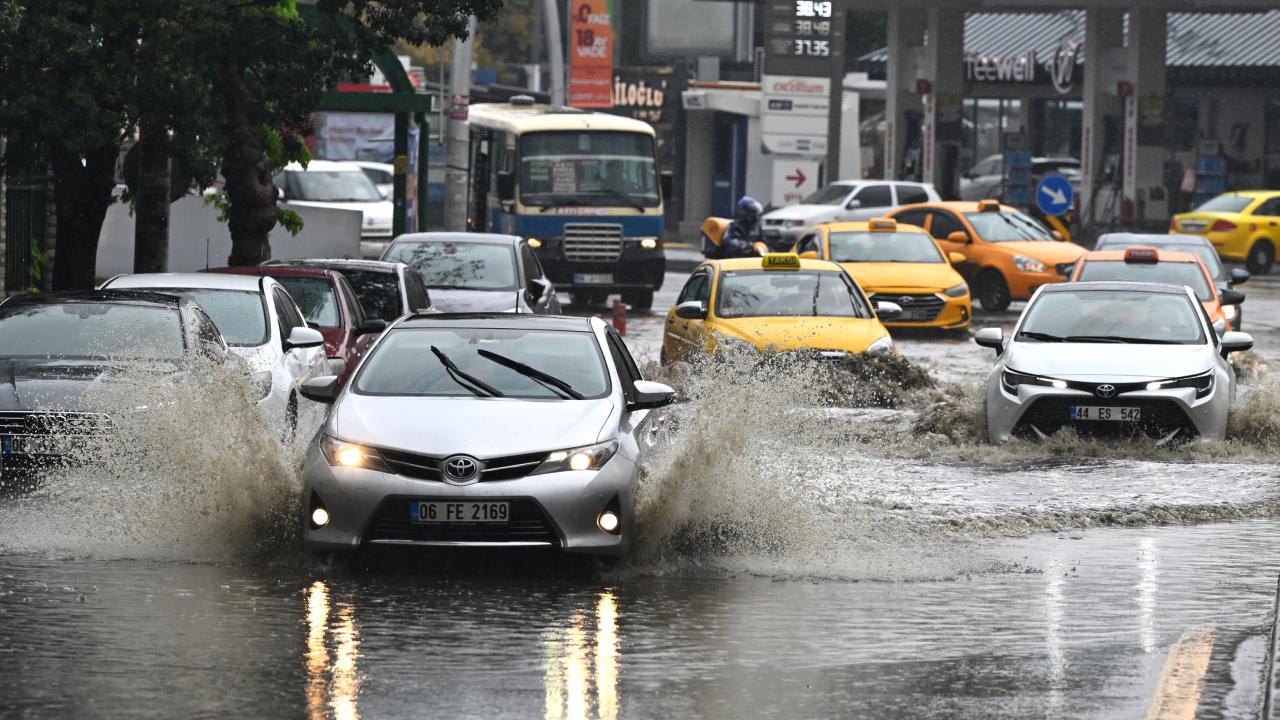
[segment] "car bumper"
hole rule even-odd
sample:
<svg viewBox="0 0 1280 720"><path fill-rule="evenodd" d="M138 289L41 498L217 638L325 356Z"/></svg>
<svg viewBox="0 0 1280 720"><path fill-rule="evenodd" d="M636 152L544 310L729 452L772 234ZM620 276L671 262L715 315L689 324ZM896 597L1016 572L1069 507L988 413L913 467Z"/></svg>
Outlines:
<svg viewBox="0 0 1280 720"><path fill-rule="evenodd" d="M621 456L615 456L599 471L563 472L460 486L364 469L331 467L313 442L307 453L302 500L304 546L311 551L346 551L364 546L517 547L559 548L568 552L618 556L627 552L633 533L632 490L636 466ZM422 500L461 501L489 500L510 502L512 521L502 524L427 524L410 522L407 503ZM618 534L607 533L596 525L599 514L608 507L616 507L622 523ZM314 528L309 517L318 503L330 512L330 522L324 528Z"/></svg>
<svg viewBox="0 0 1280 720"><path fill-rule="evenodd" d="M1118 436L1143 436L1156 439L1188 438L1196 436L1217 440L1224 439L1229 405L1229 380L1220 374L1211 393L1197 400L1194 388L1128 392L1109 399L1102 399L1091 393L1080 390L1021 385L1013 396L1002 387L1000 379L1001 370L997 370L989 379L986 400L986 413L989 438L994 442L1003 442L1015 437L1033 438L1050 435L1065 427L1072 427L1081 435ZM1069 410L1074 405L1142 408L1142 420L1138 422L1104 421L1073 421Z"/></svg>
<svg viewBox="0 0 1280 720"><path fill-rule="evenodd" d="M972 314L971 297L968 293L959 297L950 297L939 291L932 295L911 295L911 302L902 305L895 297L909 295L891 290L875 290L867 289L868 294L872 297L873 302L878 301L898 302L907 317L882 322L886 327L897 328L964 329L970 327ZM925 298L924 304L920 302L920 298ZM917 317L910 317L914 313Z"/></svg>
<svg viewBox="0 0 1280 720"><path fill-rule="evenodd" d="M616 260L569 260L559 246L538 248L535 253L551 281L561 290L576 289L594 290L647 289L661 290L666 270L666 259L662 248L645 249L632 242L626 242Z"/></svg>
<svg viewBox="0 0 1280 720"><path fill-rule="evenodd" d="M1065 282L1068 276L1061 275L1051 267L1048 271L1032 273L1015 270L1011 273L1006 272L1005 277L1010 289L1011 299L1016 300L1028 300L1040 286L1054 283Z"/></svg>

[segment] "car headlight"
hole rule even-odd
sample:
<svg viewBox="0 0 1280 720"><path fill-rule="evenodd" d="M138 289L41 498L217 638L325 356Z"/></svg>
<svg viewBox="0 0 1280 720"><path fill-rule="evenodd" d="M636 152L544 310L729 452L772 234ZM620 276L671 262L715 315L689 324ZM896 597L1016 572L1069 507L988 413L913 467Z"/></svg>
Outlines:
<svg viewBox="0 0 1280 720"><path fill-rule="evenodd" d="M1066 381L1058 379L1030 375L1010 370L1004 370L1001 376L1001 383L1004 390L1009 393L1016 395L1018 386L1023 385L1033 385L1065 389L1068 385Z"/></svg>
<svg viewBox="0 0 1280 720"><path fill-rule="evenodd" d="M783 220L783 224L786 226L795 228L797 227L801 227L805 225L805 221L800 219Z"/></svg>
<svg viewBox="0 0 1280 720"><path fill-rule="evenodd" d="M969 286L963 282L955 286L946 289L942 292L949 297L958 298L969 294Z"/></svg>
<svg viewBox="0 0 1280 720"><path fill-rule="evenodd" d="M716 334L714 337L719 349L726 352L752 352L757 351L757 347L742 338L726 335Z"/></svg>
<svg viewBox="0 0 1280 720"><path fill-rule="evenodd" d="M1020 270L1024 272L1038 273L1047 271L1046 264L1036 259L1020 255L1014 255L1012 259L1013 264Z"/></svg>
<svg viewBox="0 0 1280 720"><path fill-rule="evenodd" d="M887 335L876 340L867 348L866 353L891 354L895 352L895 347L892 338Z"/></svg>
<svg viewBox="0 0 1280 720"><path fill-rule="evenodd" d="M1196 389L1196 398L1205 398L1213 391L1215 374L1212 370L1203 374L1147 383L1146 389L1150 391L1191 387Z"/></svg>
<svg viewBox="0 0 1280 720"><path fill-rule="evenodd" d="M1237 306L1233 305L1226 305L1222 307L1223 315L1228 321L1234 320L1237 316Z"/></svg>
<svg viewBox="0 0 1280 720"><path fill-rule="evenodd" d="M656 249L658 242L658 237L648 236L635 238L641 248L646 249Z"/></svg>
<svg viewBox="0 0 1280 720"><path fill-rule="evenodd" d="M617 440L611 440L592 445L556 451L549 453L543 462L530 474L533 475L566 471L575 471L598 470L615 454L618 448Z"/></svg>
<svg viewBox="0 0 1280 720"><path fill-rule="evenodd" d="M331 466L361 468L390 473L391 471L376 449L353 443L342 441L327 435L322 435L320 442L320 448L325 458Z"/></svg>
<svg viewBox="0 0 1280 720"><path fill-rule="evenodd" d="M250 378L255 397L259 400L265 399L271 392L273 385L273 377L271 371L261 371L252 374Z"/></svg>

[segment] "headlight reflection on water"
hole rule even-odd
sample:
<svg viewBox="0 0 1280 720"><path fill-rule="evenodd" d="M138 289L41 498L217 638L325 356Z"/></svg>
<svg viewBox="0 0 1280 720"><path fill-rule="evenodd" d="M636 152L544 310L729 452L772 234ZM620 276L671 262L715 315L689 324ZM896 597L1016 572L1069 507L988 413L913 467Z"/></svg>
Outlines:
<svg viewBox="0 0 1280 720"><path fill-rule="evenodd" d="M337 619L331 629L329 623L331 611L328 586L322 581L315 581L307 592L307 649L305 655L307 674L307 717L314 719L334 717L340 720L357 720L359 716L357 704L361 681L355 664L359 656L360 636L355 626L354 607L346 602L337 604L336 613ZM329 634L333 645L331 654Z"/></svg>
<svg viewBox="0 0 1280 720"><path fill-rule="evenodd" d="M544 639L546 708L544 717L548 720L578 720L589 718L616 720L619 711L618 684L619 639L617 621L617 601L612 592L606 589L599 594L595 610L593 639L589 634L591 622L588 613L580 611L573 614L567 627L549 631Z"/></svg>

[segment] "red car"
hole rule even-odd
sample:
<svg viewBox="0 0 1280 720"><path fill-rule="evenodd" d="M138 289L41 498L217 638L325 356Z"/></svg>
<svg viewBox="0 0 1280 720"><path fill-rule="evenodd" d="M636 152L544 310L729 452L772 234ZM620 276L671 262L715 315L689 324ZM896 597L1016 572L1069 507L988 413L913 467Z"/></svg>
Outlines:
<svg viewBox="0 0 1280 720"><path fill-rule="evenodd" d="M374 339L386 326L385 320L368 318L347 280L338 271L316 268L281 266L233 267L210 269L211 272L272 277L284 287L302 312L307 324L321 333L324 338L327 363L326 373L338 376L340 385L344 383Z"/></svg>

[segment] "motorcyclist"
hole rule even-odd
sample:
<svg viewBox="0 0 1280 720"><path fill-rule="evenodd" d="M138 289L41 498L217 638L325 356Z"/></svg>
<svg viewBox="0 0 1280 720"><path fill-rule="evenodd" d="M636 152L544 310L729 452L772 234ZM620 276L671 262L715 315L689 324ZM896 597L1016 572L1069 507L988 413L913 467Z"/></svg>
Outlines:
<svg viewBox="0 0 1280 720"><path fill-rule="evenodd" d="M762 241L762 235L760 217L763 209L759 202L748 196L744 196L737 203L734 218L726 230L721 243L722 258L752 257L756 255L755 244Z"/></svg>

